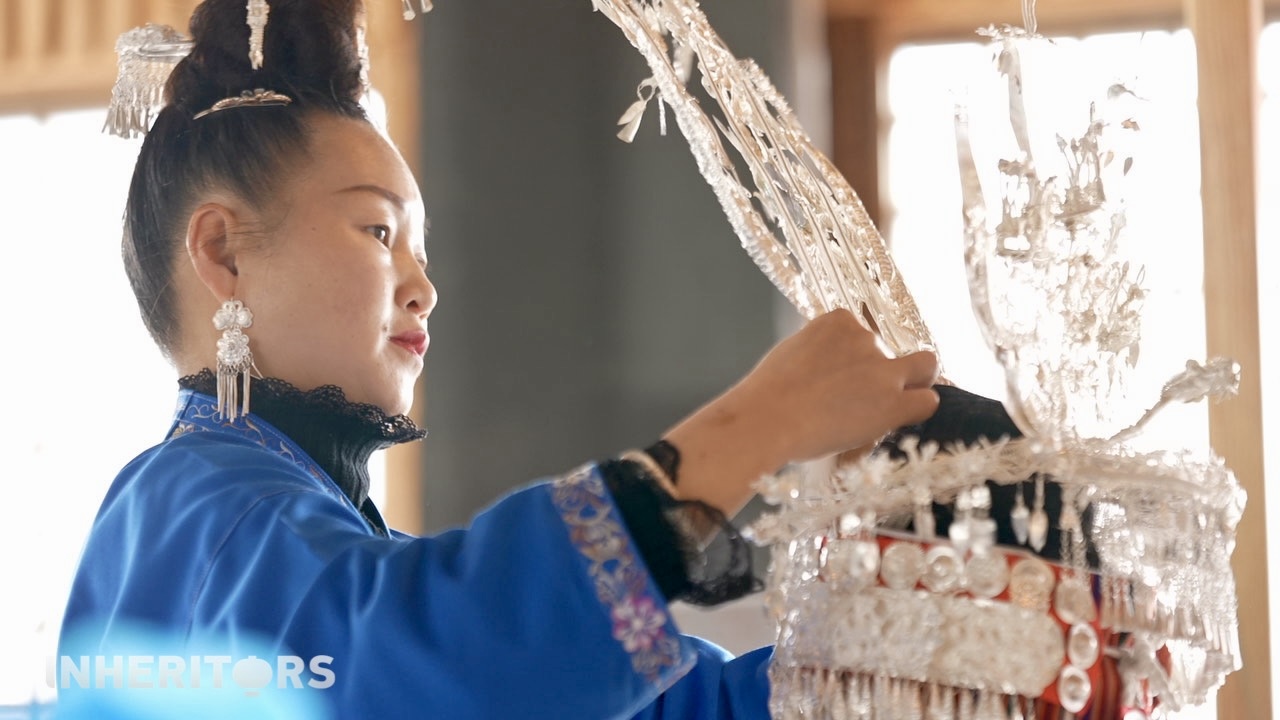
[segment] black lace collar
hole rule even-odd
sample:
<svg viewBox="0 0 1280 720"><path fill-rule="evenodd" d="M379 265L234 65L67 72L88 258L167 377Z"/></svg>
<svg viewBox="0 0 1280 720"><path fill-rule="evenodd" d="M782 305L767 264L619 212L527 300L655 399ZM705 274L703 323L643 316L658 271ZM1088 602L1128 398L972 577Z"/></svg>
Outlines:
<svg viewBox="0 0 1280 720"><path fill-rule="evenodd" d="M353 502L375 529L386 534L386 525L368 495L369 489L368 461L373 452L402 443L422 439L427 434L405 415L390 416L375 405L348 401L341 388L329 384L305 392L284 381L272 377L252 380L251 412L277 428L292 440L324 470ZM216 375L207 368L196 374L179 378L179 385L183 388L211 396L216 396Z"/></svg>

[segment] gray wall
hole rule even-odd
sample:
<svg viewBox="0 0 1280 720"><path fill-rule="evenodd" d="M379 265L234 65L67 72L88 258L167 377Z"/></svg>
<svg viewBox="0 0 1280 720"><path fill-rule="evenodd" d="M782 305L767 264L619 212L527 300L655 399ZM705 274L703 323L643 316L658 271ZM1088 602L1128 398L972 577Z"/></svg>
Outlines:
<svg viewBox="0 0 1280 720"><path fill-rule="evenodd" d="M469 0L439 4L423 24L424 101L423 188L432 225L427 248L441 300L430 321L432 340L426 371L426 516L429 530L459 523L512 487L644 444L748 371L773 341L778 294L743 252L674 125L663 139L652 104L636 143L630 147L614 138L615 123L648 73L639 55L608 20L590 10L590 0ZM739 56L752 56L784 86L789 75L787 0L705 0L704 8Z"/></svg>

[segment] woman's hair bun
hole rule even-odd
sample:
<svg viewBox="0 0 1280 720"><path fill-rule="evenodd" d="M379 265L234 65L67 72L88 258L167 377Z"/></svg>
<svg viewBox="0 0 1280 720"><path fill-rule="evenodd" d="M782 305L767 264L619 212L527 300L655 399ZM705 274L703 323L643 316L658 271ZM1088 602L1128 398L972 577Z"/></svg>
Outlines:
<svg viewBox="0 0 1280 720"><path fill-rule="evenodd" d="M193 114L212 106L215 102L259 87L288 95L300 106L349 111L357 105L365 90L357 25L363 22L363 0L270 0L268 20L264 37L264 64L256 71L250 65L246 0L204 0L191 16L190 31L194 44L191 54L177 65L166 87L166 102Z"/></svg>

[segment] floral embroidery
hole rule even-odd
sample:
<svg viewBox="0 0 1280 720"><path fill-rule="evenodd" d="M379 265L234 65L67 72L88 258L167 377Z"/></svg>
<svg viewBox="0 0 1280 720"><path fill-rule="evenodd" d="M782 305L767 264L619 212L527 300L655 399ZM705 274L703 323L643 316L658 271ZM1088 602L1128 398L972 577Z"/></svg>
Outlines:
<svg viewBox="0 0 1280 720"><path fill-rule="evenodd" d="M666 615L657 609L652 599L648 597L628 597L620 604L614 607L611 614L614 621L613 636L620 641L628 652L649 651L661 637L667 620Z"/></svg>
<svg viewBox="0 0 1280 720"><path fill-rule="evenodd" d="M315 478L320 479L325 490L339 498L346 498L328 479L327 475L304 453L277 431L261 422L252 415L242 416L233 421L221 419L217 412L216 400L184 389L181 393L174 426L169 435L169 439L200 431L229 432L251 441L289 461Z"/></svg>
<svg viewBox="0 0 1280 720"><path fill-rule="evenodd" d="M654 682L663 670L679 667L681 660L681 650L678 638L671 630L667 616L653 596L650 578L640 562L620 521L615 516L612 503L602 481L592 466L585 466L555 481L552 486L552 499L568 528L571 542L587 562L589 572L599 599L609 610L613 636L630 655L634 671Z"/></svg>

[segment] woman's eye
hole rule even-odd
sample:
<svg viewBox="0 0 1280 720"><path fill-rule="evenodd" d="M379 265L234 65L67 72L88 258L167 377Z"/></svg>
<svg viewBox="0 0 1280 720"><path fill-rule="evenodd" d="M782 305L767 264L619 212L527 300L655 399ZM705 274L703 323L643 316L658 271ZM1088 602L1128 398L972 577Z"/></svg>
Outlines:
<svg viewBox="0 0 1280 720"><path fill-rule="evenodd" d="M370 226L368 230L376 240L384 245L389 243L391 236L390 229L386 226L378 225L376 226Z"/></svg>

